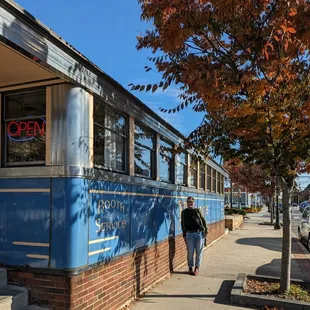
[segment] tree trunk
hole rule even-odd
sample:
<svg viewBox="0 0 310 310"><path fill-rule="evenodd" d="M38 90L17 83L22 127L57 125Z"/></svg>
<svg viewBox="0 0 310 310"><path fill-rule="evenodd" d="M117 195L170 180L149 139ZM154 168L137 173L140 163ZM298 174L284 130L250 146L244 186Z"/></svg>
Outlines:
<svg viewBox="0 0 310 310"><path fill-rule="evenodd" d="M283 223L283 227L282 250L281 272L280 287L280 292L283 293L289 291L290 287L291 269L291 223L290 200L290 189L288 185L283 178L279 178L279 181L282 192Z"/></svg>

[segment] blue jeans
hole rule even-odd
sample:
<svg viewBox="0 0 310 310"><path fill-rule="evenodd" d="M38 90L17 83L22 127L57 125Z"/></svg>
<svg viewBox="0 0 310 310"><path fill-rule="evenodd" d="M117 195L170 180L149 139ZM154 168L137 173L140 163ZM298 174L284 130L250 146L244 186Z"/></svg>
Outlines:
<svg viewBox="0 0 310 310"><path fill-rule="evenodd" d="M193 233L186 233L186 238L187 254L188 266L191 267L197 266L198 268L201 264L202 260L202 252L204 245L204 237L205 237L203 232L195 232ZM195 266L194 263L194 252L196 249L196 257Z"/></svg>

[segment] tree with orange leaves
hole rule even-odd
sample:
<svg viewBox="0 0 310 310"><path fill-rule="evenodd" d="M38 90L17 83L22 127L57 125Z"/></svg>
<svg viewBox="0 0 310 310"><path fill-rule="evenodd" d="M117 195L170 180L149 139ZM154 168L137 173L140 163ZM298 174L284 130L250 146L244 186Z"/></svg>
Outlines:
<svg viewBox="0 0 310 310"><path fill-rule="evenodd" d="M224 164L224 168L228 171L229 177L231 182L239 187L245 188L249 192L253 192L251 193L259 192L268 199L266 203L270 205L272 197L275 191L275 178L269 175L267 171L263 169L259 165L255 164L249 164L242 162L239 158L227 160ZM271 223L273 223L273 209L271 209Z"/></svg>
<svg viewBox="0 0 310 310"><path fill-rule="evenodd" d="M160 88L165 89L171 85L179 85L181 104L166 112L175 112L190 106L196 111L205 112L204 120L198 128L192 132L182 147L186 148L194 147L199 153L222 155L224 159L239 158L244 161L257 164L269 170L271 174L276 175L283 193L283 238L280 289L284 293L290 286L291 252L291 219L289 209L291 189L300 163L307 167L309 161L310 137L310 94L309 85L310 5L309 0L182 0L139 0L142 10L142 20L153 22L154 27L138 37L138 49L150 48L156 57L149 58L162 77L155 85L132 85L133 90L155 91ZM148 72L153 67L145 67Z"/></svg>
<svg viewBox="0 0 310 310"><path fill-rule="evenodd" d="M258 165L254 164L249 164L245 163L238 159L231 159L224 163L224 168L228 171L231 182L246 189L250 192L254 193L255 192L260 192L264 195L272 196L274 192L275 182L274 177L270 176L267 172Z"/></svg>

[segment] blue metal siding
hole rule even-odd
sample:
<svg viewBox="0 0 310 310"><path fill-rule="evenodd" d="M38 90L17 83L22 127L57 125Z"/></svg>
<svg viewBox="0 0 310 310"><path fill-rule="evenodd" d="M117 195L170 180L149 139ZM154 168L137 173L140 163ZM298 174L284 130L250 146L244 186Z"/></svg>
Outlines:
<svg viewBox="0 0 310 310"><path fill-rule="evenodd" d="M76 268L87 264L88 244L88 184L88 180L75 178L59 178L53 179L52 192L52 236L51 245L52 249L51 260L51 267L60 268Z"/></svg>
<svg viewBox="0 0 310 310"><path fill-rule="evenodd" d="M0 249L0 262L9 265L27 265L31 267L66 269L72 269L107 260L112 258L178 235L182 233L181 226L181 212L186 206L186 197L190 195L196 199L196 206L202 210L208 223L220 221L223 217L223 197L212 194L200 194L188 192L180 192L159 188L121 183L89 180L82 178L56 178L46 179L20 179L0 180L0 236L1 240ZM50 222L50 212L53 216ZM52 226L50 239L50 224ZM48 264L50 258L50 267Z"/></svg>
<svg viewBox="0 0 310 310"><path fill-rule="evenodd" d="M27 265L35 267L48 267L49 245L50 219L50 204L49 179L40 180L36 179L25 180L21 179L12 180L0 180L0 262L12 265Z"/></svg>

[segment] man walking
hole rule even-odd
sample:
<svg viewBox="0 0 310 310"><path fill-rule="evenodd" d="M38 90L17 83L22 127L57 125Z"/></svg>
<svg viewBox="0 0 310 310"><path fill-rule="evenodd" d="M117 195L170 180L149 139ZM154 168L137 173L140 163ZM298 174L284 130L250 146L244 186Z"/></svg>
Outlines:
<svg viewBox="0 0 310 310"><path fill-rule="evenodd" d="M205 238L207 234L207 225L205 220L199 208L194 208L194 198L190 196L187 199L187 208L182 211L181 216L181 224L183 233L183 237L186 243L187 249L187 257L190 275L198 275L200 266L202 261L202 252L204 245ZM193 271L194 263L194 251L196 251L195 268Z"/></svg>

